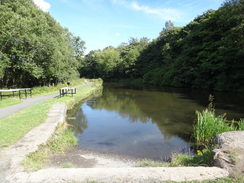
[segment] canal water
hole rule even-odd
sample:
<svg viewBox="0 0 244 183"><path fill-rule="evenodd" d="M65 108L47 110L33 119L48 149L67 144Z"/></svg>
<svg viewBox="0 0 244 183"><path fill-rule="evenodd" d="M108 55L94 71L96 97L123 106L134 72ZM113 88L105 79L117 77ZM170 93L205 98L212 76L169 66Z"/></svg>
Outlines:
<svg viewBox="0 0 244 183"><path fill-rule="evenodd" d="M74 127L78 140L78 148L82 148L92 150L103 152L107 152L131 156L139 158L145 158L155 160L170 160L171 156L176 153L194 153L190 145L190 140L196 118L195 110L202 111L209 104L208 97L210 93L215 96L214 104L216 109L216 113L221 114L226 113L226 118L238 120L244 117L244 97L240 94L221 93L205 91L163 87L145 86L132 86L116 83L105 83L102 91L95 96L80 104L73 110L68 113L68 122Z"/></svg>

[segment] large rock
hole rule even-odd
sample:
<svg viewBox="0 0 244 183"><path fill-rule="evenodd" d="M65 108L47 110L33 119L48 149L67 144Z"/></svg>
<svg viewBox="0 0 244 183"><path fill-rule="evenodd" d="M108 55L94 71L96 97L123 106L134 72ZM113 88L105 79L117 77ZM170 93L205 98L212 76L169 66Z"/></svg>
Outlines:
<svg viewBox="0 0 244 183"><path fill-rule="evenodd" d="M214 165L225 169L232 175L235 176L244 176L244 131L230 131L232 132L227 132L217 135L213 140L213 144L216 145L216 148L219 148L214 150Z"/></svg>

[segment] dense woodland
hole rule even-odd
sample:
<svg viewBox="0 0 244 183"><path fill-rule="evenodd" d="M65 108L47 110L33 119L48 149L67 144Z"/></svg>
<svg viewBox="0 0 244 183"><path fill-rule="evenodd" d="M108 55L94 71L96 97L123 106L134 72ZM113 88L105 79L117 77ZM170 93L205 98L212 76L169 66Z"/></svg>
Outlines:
<svg viewBox="0 0 244 183"><path fill-rule="evenodd" d="M80 69L80 61L84 51L84 41L74 35L64 28L48 14L39 9L33 2L32 0L0 0L0 87L29 87L43 85L56 84L61 82L65 82L71 79L79 77L78 67Z"/></svg>
<svg viewBox="0 0 244 183"><path fill-rule="evenodd" d="M175 27L170 20L166 22L164 27L157 38L151 41L147 37L139 38L129 38L128 43L121 43L117 48L109 46L102 50L93 50L83 58L86 43L79 37L75 36L51 17L51 15L42 11L30 0L0 0L0 87L12 87L16 86L21 87L55 84L73 79L79 77L96 78L100 77L107 81L125 79L142 79L144 83L160 85L206 89L211 89L225 91L244 91L244 0L231 0L227 1L216 11L210 10L206 11L184 27Z"/></svg>
<svg viewBox="0 0 244 183"><path fill-rule="evenodd" d="M106 80L117 79L130 79L143 78L143 82L159 85L219 90L224 91L244 91L244 0L232 0L224 3L217 11L209 10L196 18L184 27L175 27L171 21L167 21L164 28L156 39L150 41L146 38L136 39L138 38L130 38L128 43L123 43L116 48L108 47L103 50L92 51L84 58L83 66L80 71L81 76L97 77L101 77Z"/></svg>

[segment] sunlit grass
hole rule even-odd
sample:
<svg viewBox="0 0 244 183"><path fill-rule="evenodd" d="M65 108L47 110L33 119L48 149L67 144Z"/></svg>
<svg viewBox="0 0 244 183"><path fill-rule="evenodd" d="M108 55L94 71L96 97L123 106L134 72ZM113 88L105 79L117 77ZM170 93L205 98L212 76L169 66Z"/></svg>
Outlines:
<svg viewBox="0 0 244 183"><path fill-rule="evenodd" d="M197 122L194 126L194 129L193 136L195 139L197 144L202 145L208 146L210 145L213 138L217 135L224 132L233 131L244 130L244 121L242 120L236 123L237 122L228 122L227 124L227 121L224 115L220 115L218 116L216 115L214 110L213 110L206 109L201 112L198 111L196 112L197 116Z"/></svg>
<svg viewBox="0 0 244 183"><path fill-rule="evenodd" d="M15 105L23 102L21 101L23 100L15 99L11 99L13 100L8 99L4 99L0 101L0 108L3 108L8 106Z"/></svg>
<svg viewBox="0 0 244 183"><path fill-rule="evenodd" d="M144 160L138 163L140 164L136 165L136 167L168 167L170 164L166 162L156 161L151 160L147 159Z"/></svg>
<svg viewBox="0 0 244 183"><path fill-rule="evenodd" d="M15 142L21 137L25 135L28 131L37 126L45 120L47 112L48 112L52 104L51 102L45 102L38 104L21 111L8 117L1 119L0 120L0 127L1 131L0 136L0 147L3 146L7 146Z"/></svg>
<svg viewBox="0 0 244 183"><path fill-rule="evenodd" d="M61 168L75 168L76 166L74 164L70 163L66 163L62 165Z"/></svg>
<svg viewBox="0 0 244 183"><path fill-rule="evenodd" d="M50 140L48 141L47 145L41 145L37 151L31 153L24 159L22 163L27 170L32 171L36 171L42 169L43 164L48 161L48 157L50 154L57 153L61 153L63 152L65 148L70 147L77 145L77 140L73 131L69 128L68 128L63 131L61 130L57 130ZM72 168L75 166L67 162L67 164L63 165L64 167L62 168Z"/></svg>
<svg viewBox="0 0 244 183"><path fill-rule="evenodd" d="M53 94L58 93L59 93L59 89L63 87L67 87L68 85L65 83L61 84L60 84L53 86L47 86L33 87L32 90L32 97L39 96L44 96ZM18 96L13 97L13 96L11 97L7 97L9 98L3 97L3 98L0 102L0 108L1 108L17 104L22 102L22 100L19 100ZM77 79L72 81L71 80L70 85L71 87L75 87L77 88L85 85L86 83L87 85L87 80L85 79ZM28 96L29 98L29 95Z"/></svg>
<svg viewBox="0 0 244 183"><path fill-rule="evenodd" d="M219 134L225 132L231 131L244 130L244 123L243 119L238 122L234 121L235 120L229 121L225 118L225 114L221 115L216 115L213 103L214 98L211 94L209 97L210 104L209 102L208 108L202 111L203 112L196 111L197 119L196 123L194 126L193 133L193 137L196 141L197 145L202 145L206 147L207 147L211 146L211 142L214 137Z"/></svg>
<svg viewBox="0 0 244 183"><path fill-rule="evenodd" d="M33 87L32 90L32 95L35 96L42 96L58 93L60 88L66 87L69 86L65 83L61 84L60 84L52 86L47 86ZM86 79L76 79L78 80L74 80L70 82L70 86L73 87L79 87L84 85L88 82L87 81Z"/></svg>
<svg viewBox="0 0 244 183"><path fill-rule="evenodd" d="M23 136L29 131L40 124L45 121L48 112L53 104L60 102L64 102L67 106L69 110L70 109L77 103L88 96L95 92L97 88L94 86L86 88L79 90L78 89L77 94L76 93L73 97L69 95L59 98L54 98L50 100L37 104L21 111L10 116L0 119L0 127L1 131L0 136L0 148L8 146L12 144L22 137Z"/></svg>

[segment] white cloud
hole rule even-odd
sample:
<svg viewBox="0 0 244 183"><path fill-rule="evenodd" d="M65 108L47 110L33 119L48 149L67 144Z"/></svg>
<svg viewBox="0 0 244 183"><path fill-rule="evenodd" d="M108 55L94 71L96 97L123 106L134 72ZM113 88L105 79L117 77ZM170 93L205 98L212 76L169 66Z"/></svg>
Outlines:
<svg viewBox="0 0 244 183"><path fill-rule="evenodd" d="M133 2L132 1L131 6L134 10L141 11L148 14L153 14L158 16L164 20L169 20L176 21L180 19L181 19L182 14L183 13L175 9L165 8L157 9L159 8L153 8L146 6L141 6L137 4L139 3L135 2Z"/></svg>
<svg viewBox="0 0 244 183"><path fill-rule="evenodd" d="M42 10L45 12L48 12L51 7L51 5L43 0L33 0L36 5Z"/></svg>
<svg viewBox="0 0 244 183"><path fill-rule="evenodd" d="M115 36L120 36L122 34L118 33L115 33Z"/></svg>

